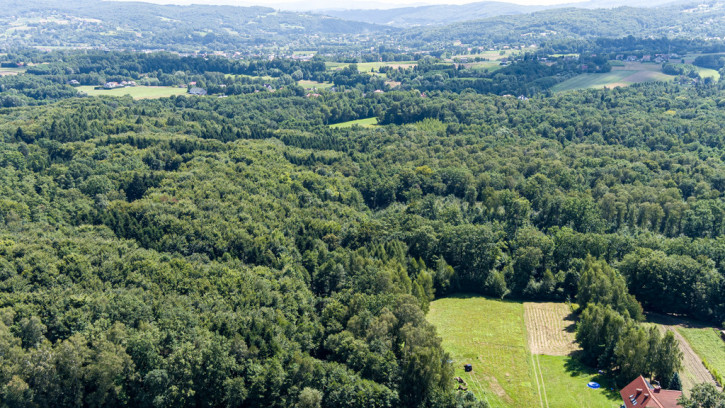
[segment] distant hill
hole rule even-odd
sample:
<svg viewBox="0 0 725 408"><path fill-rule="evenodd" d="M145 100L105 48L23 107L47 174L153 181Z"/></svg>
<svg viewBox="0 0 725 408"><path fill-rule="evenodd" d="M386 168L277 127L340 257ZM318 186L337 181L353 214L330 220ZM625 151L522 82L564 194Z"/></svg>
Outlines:
<svg viewBox="0 0 725 408"><path fill-rule="evenodd" d="M697 5L680 5L645 8L621 7L609 9L568 8L542 11L511 16L501 16L479 20L455 23L444 26L411 28L406 31L406 40L419 46L433 47L456 42L472 45L508 44L513 45L535 44L544 41L571 39L620 38L630 36L641 38L725 38L725 3L711 2Z"/></svg>
<svg viewBox="0 0 725 408"><path fill-rule="evenodd" d="M478 2L462 5L439 5L399 8L384 10L355 10L325 11L325 14L347 20L359 21L374 24L381 24L400 27L435 25L506 15L528 13L549 8L545 6L526 6L501 2Z"/></svg>
<svg viewBox="0 0 725 408"><path fill-rule="evenodd" d="M6 0L0 8L0 46L79 46L121 48L136 48L193 49L203 48L228 50L242 47L297 43L306 44L322 41L321 37L362 34L390 30L390 28L358 21L346 21L338 18L304 12L280 11L266 7L249 7L194 5L188 6L164 5L136 2L116 2L89 0L58 1L44 0Z"/></svg>
<svg viewBox="0 0 725 408"><path fill-rule="evenodd" d="M632 7L655 7L676 2L672 0L594 0L590 1L546 6L527 6L510 3L494 1L477 2L461 5L436 5L387 9L327 10L320 13L348 20L399 27L409 27L446 24L502 16L523 14L550 9L557 9L574 7L591 9L627 6Z"/></svg>

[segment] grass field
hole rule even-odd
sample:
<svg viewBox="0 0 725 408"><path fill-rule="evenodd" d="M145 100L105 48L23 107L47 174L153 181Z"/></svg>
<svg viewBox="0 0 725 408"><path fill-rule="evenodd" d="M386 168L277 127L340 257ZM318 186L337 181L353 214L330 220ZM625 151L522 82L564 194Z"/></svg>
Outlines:
<svg viewBox="0 0 725 408"><path fill-rule="evenodd" d="M306 89L317 89L319 90L328 89L334 86L335 85L329 82L320 82L308 80L301 80L297 82L301 86Z"/></svg>
<svg viewBox="0 0 725 408"><path fill-rule="evenodd" d="M693 349L702 360L707 361L709 365L722 375L725 375L725 343L720 337L716 331L711 328L678 327L677 330L686 339Z"/></svg>
<svg viewBox="0 0 725 408"><path fill-rule="evenodd" d="M103 89L96 89L92 86L79 86L78 91L83 92L90 96L99 96L103 95L118 96L130 95L133 99L150 99L168 97L174 95L185 95L187 91L186 88L172 87L163 87L141 86L123 88L119 88L107 90Z"/></svg>
<svg viewBox="0 0 725 408"><path fill-rule="evenodd" d="M371 70L378 71L380 67L388 66L396 69L399 68L409 68L415 66L417 63L414 61L392 61L390 62L372 62L358 63L357 66L359 72L365 72L369 73ZM349 63L330 62L326 62L326 67L330 70L340 70L352 64Z"/></svg>
<svg viewBox="0 0 725 408"><path fill-rule="evenodd" d="M16 75L20 73L22 73L26 71L27 67L0 67L0 76L7 75Z"/></svg>
<svg viewBox="0 0 725 408"><path fill-rule="evenodd" d="M455 368L455 374L465 379L471 391L481 399L486 400L494 407L530 407L541 406L534 375L532 357L527 348L522 303L492 300L481 297L452 297L437 300L431 303L428 320L437 327L439 335L443 338L443 347L451 354ZM473 364L473 372L464 373L463 366L466 362Z"/></svg>
<svg viewBox="0 0 725 408"><path fill-rule="evenodd" d="M529 349L534 354L544 354L554 356L567 356L580 348L575 342L575 316L567 304L559 302L525 302L524 307L524 314L528 338Z"/></svg>
<svg viewBox="0 0 725 408"><path fill-rule="evenodd" d="M523 303L496 300L472 296L459 296L439 299L431 303L428 320L436 326L443 341L443 346L452 356L456 375L465 379L471 391L483 400L487 400L492 407L510 407L577 408L581 407L604 408L618 407L621 403L618 393L607 390L608 381L596 375L596 370L585 367L571 356L534 355L529 350ZM598 381L604 388L597 390L589 389L586 385L590 381ZM545 307L564 319L569 313L562 313L563 308ZM466 363L473 363L473 372L465 373L462 366Z"/></svg>
<svg viewBox="0 0 725 408"><path fill-rule="evenodd" d="M610 72L606 73L586 73L578 75L554 86L553 91L558 92L579 89L597 88L625 86L641 82L663 81L672 80L674 76L667 75L661 72L660 64L631 63L627 63L619 66L614 66Z"/></svg>
<svg viewBox="0 0 725 408"><path fill-rule="evenodd" d="M535 361L538 365L546 393L546 401L550 408L561 407L618 408L621 404L621 397L608 379L598 375L596 370L583 365L575 358L568 356L535 355ZM591 381L599 382L602 388L598 389L590 389L586 384Z"/></svg>
<svg viewBox="0 0 725 408"><path fill-rule="evenodd" d="M344 128L351 127L357 125L364 127L368 127L377 126L378 122L376 117L368 118L339 123L330 125L331 128Z"/></svg>
<svg viewBox="0 0 725 408"><path fill-rule="evenodd" d="M709 77L713 78L716 82L720 80L720 76L719 72L713 69L700 67L696 67L699 75L702 79Z"/></svg>
<svg viewBox="0 0 725 408"><path fill-rule="evenodd" d="M499 62L495 61L481 61L479 62L463 63L464 67L471 69L480 70L487 70L490 72L492 72L502 68Z"/></svg>

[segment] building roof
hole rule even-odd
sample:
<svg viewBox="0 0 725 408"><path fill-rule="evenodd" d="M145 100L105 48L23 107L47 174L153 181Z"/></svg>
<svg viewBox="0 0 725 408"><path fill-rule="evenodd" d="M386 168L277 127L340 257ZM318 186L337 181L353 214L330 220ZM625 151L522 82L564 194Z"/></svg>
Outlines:
<svg viewBox="0 0 725 408"><path fill-rule="evenodd" d="M643 407L662 408L681 408L677 401L683 393L680 391L662 389L658 386L654 386L647 381L641 376L639 376L619 392L624 402L625 408L639 408Z"/></svg>

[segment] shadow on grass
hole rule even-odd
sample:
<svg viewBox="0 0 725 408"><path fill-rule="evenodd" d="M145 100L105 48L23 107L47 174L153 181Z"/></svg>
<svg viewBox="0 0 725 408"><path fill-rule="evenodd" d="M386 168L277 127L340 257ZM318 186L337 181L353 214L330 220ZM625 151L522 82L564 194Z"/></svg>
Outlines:
<svg viewBox="0 0 725 408"><path fill-rule="evenodd" d="M691 319L682 317L662 314L657 313L653 312L646 312L645 314L647 322L652 323L663 325L674 326L680 326L686 328L694 328L698 329L705 328L712 328L713 326L706 323Z"/></svg>
<svg viewBox="0 0 725 408"><path fill-rule="evenodd" d="M593 381L599 383L604 394L610 399L617 400L621 399L618 388L612 378L599 373L597 369L588 366L580 361L581 350L566 356L564 367L566 371L570 376L575 377L593 376L589 381ZM581 386L586 387L587 385L584 381Z"/></svg>

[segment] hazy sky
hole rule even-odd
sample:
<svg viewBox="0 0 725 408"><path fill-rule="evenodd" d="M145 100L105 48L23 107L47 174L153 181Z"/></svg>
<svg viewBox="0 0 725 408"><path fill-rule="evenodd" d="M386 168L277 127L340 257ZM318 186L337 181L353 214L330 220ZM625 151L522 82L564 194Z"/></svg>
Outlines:
<svg viewBox="0 0 725 408"><path fill-rule="evenodd" d="M349 8L380 8L391 8L403 6L421 5L428 4L463 4L475 2L484 0L368 0L364 1L360 0L247 0L140 0L143 1L161 4L217 4L247 6L252 5L268 6L278 8L290 8L296 6L295 8L313 9L318 8L334 8L338 9ZM583 0L496 0L504 2L529 5L544 5L568 3L574 3Z"/></svg>

